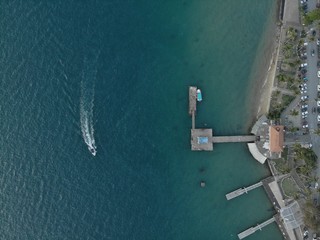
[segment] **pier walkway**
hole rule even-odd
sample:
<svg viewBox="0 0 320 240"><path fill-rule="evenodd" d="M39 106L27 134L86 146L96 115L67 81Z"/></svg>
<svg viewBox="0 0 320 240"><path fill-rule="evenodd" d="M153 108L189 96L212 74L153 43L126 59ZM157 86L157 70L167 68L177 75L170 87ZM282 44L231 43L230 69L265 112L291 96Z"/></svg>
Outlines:
<svg viewBox="0 0 320 240"><path fill-rule="evenodd" d="M250 143L254 142L259 138L254 135L232 136L213 136L213 132L211 128L196 128L196 123L197 99L197 86L189 86L189 107L188 112L192 119L191 138L191 151L213 151L213 143L230 143L243 142Z"/></svg>
<svg viewBox="0 0 320 240"><path fill-rule="evenodd" d="M227 200L230 200L236 197L243 195L244 193L248 193L248 191L250 191L263 185L262 181L259 182L248 187L244 187L236 190L227 194L226 195Z"/></svg>
<svg viewBox="0 0 320 240"><path fill-rule="evenodd" d="M195 113L196 112L192 111L192 130L196 129L195 128Z"/></svg>
<svg viewBox="0 0 320 240"><path fill-rule="evenodd" d="M195 115L196 110L197 98L197 92L196 94L197 88L193 86L190 86L189 89L189 113L191 116L193 112Z"/></svg>
<svg viewBox="0 0 320 240"><path fill-rule="evenodd" d="M262 228L274 222L275 220L275 218L273 217L264 222L254 227L252 227L244 231L239 234L238 233L238 238L241 239L242 239L254 233L258 230L262 230Z"/></svg>
<svg viewBox="0 0 320 240"><path fill-rule="evenodd" d="M252 142L256 141L256 136L252 135L247 135L245 136L213 136L212 138L212 142L215 143L225 143L242 142Z"/></svg>

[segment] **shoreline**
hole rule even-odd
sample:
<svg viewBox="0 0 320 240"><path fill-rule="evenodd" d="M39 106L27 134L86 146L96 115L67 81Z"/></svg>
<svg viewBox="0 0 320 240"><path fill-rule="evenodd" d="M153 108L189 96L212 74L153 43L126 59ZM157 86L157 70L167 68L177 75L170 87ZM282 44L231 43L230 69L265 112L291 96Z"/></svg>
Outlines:
<svg viewBox="0 0 320 240"><path fill-rule="evenodd" d="M270 18L267 26L265 32L262 37L260 46L258 48L258 52L254 61L253 68L250 75L251 83L252 87L250 88L249 107L251 115L251 119L249 121L250 125L248 127L249 129L252 124L251 123L256 121L261 115L267 114L269 110L272 92L274 85L275 80L280 47L281 43L281 36L282 28L279 23L281 3L276 1L276 5Z"/></svg>
<svg viewBox="0 0 320 240"><path fill-rule="evenodd" d="M263 115L268 114L271 98L272 92L275 80L280 46L281 42L280 40L281 32L281 27L279 23L279 15L280 3L275 1L275 5L269 18L263 35L261 38L254 61L250 75L249 75L251 87L248 89L248 93L249 97L246 104L247 104L248 113L250 117L247 124L247 129L251 129L253 123Z"/></svg>
<svg viewBox="0 0 320 240"><path fill-rule="evenodd" d="M261 94L257 112L256 114L256 118L257 118L263 114L265 114L269 112L271 98L275 80L276 76L277 65L280 47L280 41L279 34L281 34L281 29L277 26L277 31L272 53L271 58L269 62L269 66L264 78L263 85L262 83L261 90L262 94Z"/></svg>

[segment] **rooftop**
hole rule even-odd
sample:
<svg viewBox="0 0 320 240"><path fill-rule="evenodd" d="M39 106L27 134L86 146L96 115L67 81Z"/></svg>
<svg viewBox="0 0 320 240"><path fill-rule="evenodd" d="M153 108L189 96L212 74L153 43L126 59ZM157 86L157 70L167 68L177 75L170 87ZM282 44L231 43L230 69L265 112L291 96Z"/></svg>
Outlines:
<svg viewBox="0 0 320 240"><path fill-rule="evenodd" d="M270 143L269 144L269 148L270 152L275 153L280 153L283 151L284 141L284 126L280 125L271 125L269 128L269 139Z"/></svg>
<svg viewBox="0 0 320 240"><path fill-rule="evenodd" d="M303 223L303 215L300 208L298 203L296 201L286 207L282 208L281 207L280 214L281 216L284 221L285 224L288 229L294 229L300 227Z"/></svg>

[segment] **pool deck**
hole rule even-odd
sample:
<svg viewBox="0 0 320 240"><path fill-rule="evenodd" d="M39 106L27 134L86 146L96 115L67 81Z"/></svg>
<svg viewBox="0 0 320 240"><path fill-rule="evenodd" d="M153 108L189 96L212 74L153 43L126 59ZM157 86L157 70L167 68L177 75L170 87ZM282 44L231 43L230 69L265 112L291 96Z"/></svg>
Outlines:
<svg viewBox="0 0 320 240"><path fill-rule="evenodd" d="M191 129L191 150L194 151L211 151L213 150L212 137L212 129ZM204 143L199 144L198 139L200 137L207 137L208 139L208 143Z"/></svg>

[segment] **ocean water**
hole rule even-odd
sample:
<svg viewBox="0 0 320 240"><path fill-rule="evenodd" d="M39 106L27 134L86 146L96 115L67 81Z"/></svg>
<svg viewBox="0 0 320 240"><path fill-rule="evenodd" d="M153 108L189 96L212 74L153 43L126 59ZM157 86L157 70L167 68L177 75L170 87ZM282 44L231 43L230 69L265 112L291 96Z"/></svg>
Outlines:
<svg viewBox="0 0 320 240"><path fill-rule="evenodd" d="M254 115L249 111L251 103L248 97L255 82L249 78L262 37L276 8L276 1L264 0L242 0L241 4L235 0L187 1L170 0L164 1L99 0L91 1L27 1L18 0L0 2L0 97L1 130L0 175L1 192L0 211L0 239L164 239L168 240L193 239L237 239L238 233L276 214L263 189L254 190L247 195L227 202L224 195L234 189L254 183L270 174L267 168L252 159L245 144L223 144L214 146L214 152L191 152L189 143L191 122L188 112L188 86L195 84L202 88L204 100L198 107L197 127L210 126L217 135L246 134ZM282 239L277 226L273 224L246 239ZM206 188L198 187L201 180L206 180ZM95 157L90 153L89 148L98 150Z"/></svg>

